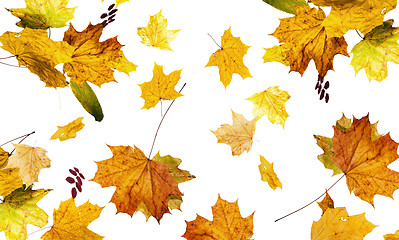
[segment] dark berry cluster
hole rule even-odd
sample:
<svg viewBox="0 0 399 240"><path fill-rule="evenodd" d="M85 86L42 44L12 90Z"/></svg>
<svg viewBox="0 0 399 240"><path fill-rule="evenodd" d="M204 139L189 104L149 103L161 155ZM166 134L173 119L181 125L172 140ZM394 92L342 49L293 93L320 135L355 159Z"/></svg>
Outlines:
<svg viewBox="0 0 399 240"><path fill-rule="evenodd" d="M115 7L115 4L111 4L108 8L108 12L104 13L99 17L102 19L104 19L102 23L103 27L105 27L112 22L115 21L116 12L119 10L113 7ZM106 18L108 19L105 19Z"/></svg>
<svg viewBox="0 0 399 240"><path fill-rule="evenodd" d="M326 103L328 103L329 99L329 94L325 92L329 87L329 81L326 81L323 86L324 77L321 77L319 74L318 79L318 80L316 84L315 88L320 96L320 100L322 100L324 98Z"/></svg>
<svg viewBox="0 0 399 240"><path fill-rule="evenodd" d="M80 193L82 190L82 183L83 185L82 178L83 180L85 179L82 173L80 173L78 168L74 167L73 169L69 169L69 172L74 176L72 177L68 176L66 179L67 182L71 184L75 184L75 185L71 190L72 198L75 198L77 195L77 189Z"/></svg>

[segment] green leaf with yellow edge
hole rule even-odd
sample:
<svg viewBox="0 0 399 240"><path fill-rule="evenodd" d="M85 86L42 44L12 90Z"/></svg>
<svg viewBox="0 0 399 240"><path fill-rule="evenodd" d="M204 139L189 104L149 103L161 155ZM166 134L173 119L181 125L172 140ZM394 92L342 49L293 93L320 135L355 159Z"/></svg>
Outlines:
<svg viewBox="0 0 399 240"><path fill-rule="evenodd" d="M396 42L399 38L399 33L398 29L392 26L394 20L389 20L384 22L382 25L378 26L364 36L364 39L354 46L352 50L353 56L351 63L354 69L356 74L362 69L364 68L369 81L375 80L380 82L386 78L388 74L387 63L389 61L399 64L399 44Z"/></svg>
<svg viewBox="0 0 399 240"><path fill-rule="evenodd" d="M279 10L289 13L296 15L296 7L299 6L308 6L307 2L304 0L262 0L265 2Z"/></svg>
<svg viewBox="0 0 399 240"><path fill-rule="evenodd" d="M260 156L260 158L261 164L259 165L258 166L262 181L267 182L270 187L274 190L278 187L282 189L282 184L278 178L275 172L274 173L273 163L269 163L263 156Z"/></svg>
<svg viewBox="0 0 399 240"><path fill-rule="evenodd" d="M8 164L9 154L8 152L4 150L0 147L0 169L4 168Z"/></svg>
<svg viewBox="0 0 399 240"><path fill-rule="evenodd" d="M83 85L79 86L78 84L71 80L70 85L71 88L73 93L77 99L81 104L86 111L94 117L96 121L102 121L103 117L104 117L101 106L96 95L92 89L86 81L81 84Z"/></svg>
<svg viewBox="0 0 399 240"><path fill-rule="evenodd" d="M53 139L57 139L57 137L60 141L64 141L76 137L76 133L82 129L86 125L82 123L83 117L79 117L72 122L64 126L58 126L57 125L58 129L51 137L50 140Z"/></svg>
<svg viewBox="0 0 399 240"><path fill-rule="evenodd" d="M156 106L157 103L162 100L173 100L179 97L184 95L174 90L175 85L177 84L180 79L181 70L174 71L167 75L165 75L163 71L163 67L155 63L153 71L153 77L151 81L139 84L142 92L141 96L145 101L144 105L141 109L148 109Z"/></svg>
<svg viewBox="0 0 399 240"><path fill-rule="evenodd" d="M170 42L174 40L180 30L166 30L168 23L167 21L161 13L162 9L157 15L150 16L150 21L146 27L139 27L137 33L142 40L141 43L147 46L154 47L164 50L168 50L172 51L170 46Z"/></svg>
<svg viewBox="0 0 399 240"><path fill-rule="evenodd" d="M171 167L169 167L169 172L175 180L179 183L185 182L193 179L195 176L189 173L189 171L179 169L178 167L182 161L181 159L172 157L173 156L168 155L164 156L160 156L159 151L153 158L152 160L155 161L167 164Z"/></svg>
<svg viewBox="0 0 399 240"><path fill-rule="evenodd" d="M3 198L9 194L16 189L22 186L23 184L22 180L19 177L19 168L9 168L5 169L1 169L0 172L0 194Z"/></svg>
<svg viewBox="0 0 399 240"><path fill-rule="evenodd" d="M245 45L240 39L240 37L234 37L231 32L231 27L227 30L225 30L223 36L221 37L222 41L220 48L216 52L212 54L206 66L205 67L217 66L219 69L220 80L223 84L225 88L229 85L232 79L233 73L237 73L244 79L248 77L252 77L248 69L244 64L243 59L244 55L248 52L249 46Z"/></svg>
<svg viewBox="0 0 399 240"><path fill-rule="evenodd" d="M116 81L113 75L114 71L110 68L114 68L117 70L127 71L131 69L125 62L125 58L121 57L124 53L120 53L122 45L117 41L117 37L114 37L101 42L99 40L102 34L103 28L102 24L93 25L89 24L87 28L81 32L76 31L74 27L70 24L69 29L64 34L63 40L75 48L72 57L72 61L65 63L63 69L71 79L73 81L80 86L86 81L101 87L102 84Z"/></svg>
<svg viewBox="0 0 399 240"><path fill-rule="evenodd" d="M46 87L66 87L68 84L64 75L54 67L58 64L68 62L72 60L72 55L74 48L64 42L56 42L49 39L46 30L26 28L19 33L13 32L6 32L0 37L0 41L3 49L15 55L20 65L26 66L31 72L39 76L42 81L46 83Z"/></svg>
<svg viewBox="0 0 399 240"><path fill-rule="evenodd" d="M58 209L53 211L53 223L50 230L42 235L41 239L48 240L68 240L78 239L93 240L100 240L104 238L86 227L93 221L98 218L101 212L104 207L100 207L92 204L88 201L78 207L76 207L74 199L70 198L70 199L61 202Z"/></svg>
<svg viewBox="0 0 399 240"><path fill-rule="evenodd" d="M250 97L246 99L254 103L253 114L254 118L258 120L264 115L267 115L270 122L284 126L287 117L289 116L285 108L285 103L289 100L290 96L287 91L280 90L278 86L272 86L264 91L257 93Z"/></svg>
<svg viewBox="0 0 399 240"><path fill-rule="evenodd" d="M327 36L328 38L337 37L342 37L348 30L355 29L359 29L364 35L370 31L375 27L382 24L386 13L396 8L397 0L387 0L383 1L377 0L312 0L312 3L319 6L331 6L331 11L322 24L326 28Z"/></svg>
<svg viewBox="0 0 399 240"><path fill-rule="evenodd" d="M15 190L10 194L5 197L2 203L0 203L0 231L4 231L7 240L18 240L23 239L27 236L27 232L26 225L31 224L40 227L40 228L46 225L48 221L48 216L45 211L40 208L36 205L38 201L42 199L50 190L40 189L36 190L32 190L30 185L26 190L24 186Z"/></svg>
<svg viewBox="0 0 399 240"><path fill-rule="evenodd" d="M265 49L266 51L263 57L264 63L269 62L279 62L287 66L290 66L290 62L289 62L288 58L292 52L292 47L290 43L285 43L285 44L274 46L271 48L267 48Z"/></svg>
<svg viewBox="0 0 399 240"><path fill-rule="evenodd" d="M398 230L393 234L386 234L382 237L384 237L384 240L399 240L399 230Z"/></svg>
<svg viewBox="0 0 399 240"><path fill-rule="evenodd" d="M34 29L60 28L66 26L66 22L74 18L74 14L75 8L67 8L68 0L25 0L26 4L26 8L22 8L6 9L10 12L15 16L21 19L17 24L20 27L24 28L26 27Z"/></svg>

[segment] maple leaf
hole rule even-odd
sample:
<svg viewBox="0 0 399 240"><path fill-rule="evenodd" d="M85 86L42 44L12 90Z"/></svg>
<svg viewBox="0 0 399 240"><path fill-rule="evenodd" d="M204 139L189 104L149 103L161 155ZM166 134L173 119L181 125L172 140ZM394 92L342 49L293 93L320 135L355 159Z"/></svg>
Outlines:
<svg viewBox="0 0 399 240"><path fill-rule="evenodd" d="M233 203L229 203L218 196L218 199L216 203L212 208L213 217L213 221L210 221L198 215L195 220L188 222L186 220L187 226L186 231L182 237L183 237L189 240L197 240L208 239L217 239L234 240L251 239L253 232L253 217L254 213L245 218L242 218L239 209L237 201Z"/></svg>
<svg viewBox="0 0 399 240"><path fill-rule="evenodd" d="M137 33L143 41L140 42L147 46L154 47L164 50L168 50L173 51L170 47L170 42L175 39L177 35L180 30L166 30L168 23L167 21L161 13L162 9L157 15L150 16L150 21L146 27L139 27Z"/></svg>
<svg viewBox="0 0 399 240"><path fill-rule="evenodd" d="M355 29L360 30L364 35L375 27L383 23L384 15L395 8L398 0L389 0L385 1L375 0L347 0L343 1L331 0L312 0L312 3L319 6L332 6L330 13L324 21L322 25L326 27L328 37L342 37L348 30Z"/></svg>
<svg viewBox="0 0 399 240"><path fill-rule="evenodd" d="M61 202L57 211L54 208L53 217L53 223L51 229L42 235L41 239L48 240L71 239L81 239L84 235L84 239L91 240L100 240L104 238L86 227L93 221L98 218L101 212L104 207L98 207L100 206L90 204L89 201L83 204L76 208L74 199L70 198L70 199Z"/></svg>
<svg viewBox="0 0 399 240"><path fill-rule="evenodd" d="M282 185L275 172L274 171L273 167L273 163L269 163L263 156L260 156L260 158L261 164L259 165L258 166L261 176L262 181L267 182L270 187L274 190L278 187L282 189Z"/></svg>
<svg viewBox="0 0 399 240"><path fill-rule="evenodd" d="M349 216L345 208L331 208L332 199L326 201L331 205L327 206L323 206L323 214L321 218L317 222L313 222L311 230L311 240L323 240L328 239L341 240L345 240L349 239L354 240L362 240L367 234L373 230L376 226L368 221L365 217L365 213Z"/></svg>
<svg viewBox="0 0 399 240"><path fill-rule="evenodd" d="M102 24L93 25L89 24L87 28L81 32L77 32L71 23L69 29L65 32L63 40L75 48L72 57L72 61L65 63L63 69L71 79L73 81L80 86L86 81L94 84L100 87L103 83L112 82L116 82L113 75L114 71L110 68L115 68L124 71L124 68L118 68L117 65L121 63L121 57L123 53L120 53L122 45L117 41L117 37L111 38L99 43L103 28ZM122 59L123 63L125 60Z"/></svg>
<svg viewBox="0 0 399 240"><path fill-rule="evenodd" d="M10 156L8 152L4 150L0 147L0 169L4 168L8 163L9 157Z"/></svg>
<svg viewBox="0 0 399 240"><path fill-rule="evenodd" d="M296 7L299 6L308 6L307 2L303 0L262 0L265 2L279 10L287 12L295 15L297 13L296 11Z"/></svg>
<svg viewBox="0 0 399 240"><path fill-rule="evenodd" d="M8 168L6 169L1 169L0 172L0 196L3 196L3 198L9 194L16 189L22 186L23 184L22 180L19 177L19 168Z"/></svg>
<svg viewBox="0 0 399 240"><path fill-rule="evenodd" d="M246 99L254 103L253 114L254 118L258 120L264 115L267 115L270 122L282 125L283 127L287 117L289 116L286 111L285 106L286 101L290 98L290 96L287 91L280 90L278 86L272 86L264 91L257 93Z"/></svg>
<svg viewBox="0 0 399 240"><path fill-rule="evenodd" d="M26 28L19 33L11 32L6 32L0 37L0 41L3 49L15 55L20 65L26 66L31 72L39 76L42 81L46 83L46 87L67 87L66 77L54 67L57 65L71 60L72 53L74 48L63 42L56 42L49 39L46 30Z"/></svg>
<svg viewBox="0 0 399 240"><path fill-rule="evenodd" d="M157 103L161 100L173 100L179 97L184 95L174 90L175 85L176 85L180 78L181 69L174 71L167 75L163 74L163 67L155 63L153 71L153 77L151 81L140 84L139 85L141 89L142 93L141 97L145 100L144 107L143 105L142 109L148 109L156 106Z"/></svg>
<svg viewBox="0 0 399 240"><path fill-rule="evenodd" d="M118 6L123 3L126 2L130 1L128 0L116 0L115 3L116 1L116 6ZM104 2L104 0L101 1Z"/></svg>
<svg viewBox="0 0 399 240"><path fill-rule="evenodd" d="M354 46L352 50L353 56L351 63L354 69L356 74L363 68L365 69L369 81L376 80L380 82L386 78L388 74L387 66L387 62L390 61L395 63L399 63L399 44L396 42L399 38L399 32L396 28L392 27L393 20L388 20L381 25L376 27L364 36L364 39Z"/></svg>
<svg viewBox="0 0 399 240"><path fill-rule="evenodd" d="M386 234L382 237L384 237L384 240L398 240L399 238L399 230L398 230L393 234Z"/></svg>
<svg viewBox="0 0 399 240"><path fill-rule="evenodd" d="M92 89L88 84L86 81L81 84L81 86L80 86L76 83L74 81L70 81L70 86L74 95L81 104L85 110L89 113L94 117L96 121L102 121L103 117L104 117L101 106L96 95Z"/></svg>
<svg viewBox="0 0 399 240"><path fill-rule="evenodd" d="M241 42L240 37L234 37L231 32L231 27L227 30L225 30L223 36L221 37L222 41L221 47L216 52L212 54L206 66L205 67L217 66L219 69L220 80L226 88L231 82L233 73L237 73L244 79L248 77L252 77L248 69L243 62L243 58L249 48L250 47Z"/></svg>
<svg viewBox="0 0 399 240"><path fill-rule="evenodd" d="M116 190L111 199L116 206L118 212L125 212L132 216L135 211L140 210L138 207L142 201L146 210L159 221L162 217L164 213L169 213L168 204L168 197L171 195L183 195L178 188L178 183L169 172L170 165L148 159L141 150L136 147L124 146L108 146L112 152L113 156L112 158L97 162L98 170L92 180L98 183L103 187L116 186Z"/></svg>
<svg viewBox="0 0 399 240"><path fill-rule="evenodd" d="M108 64L109 67L118 70L116 71L122 72L128 75L129 77L129 73L136 70L137 66L129 61L127 59L124 54L122 50L120 50L118 54L120 56Z"/></svg>
<svg viewBox="0 0 399 240"><path fill-rule="evenodd" d="M79 117L72 122L64 126L57 126L58 130L51 136L50 140L53 139L57 139L57 138L61 141L62 141L77 137L76 136L76 132L80 131L86 125L82 123L83 117Z"/></svg>
<svg viewBox="0 0 399 240"><path fill-rule="evenodd" d="M330 160L345 174L349 191L354 193L358 197L374 206L373 201L374 195L378 194L392 198L393 192L399 188L399 173L395 171L388 169L387 166L398 158L397 150L398 144L391 139L389 134L386 134L373 141L372 137L373 133L372 128L367 115L359 120L355 118L349 130L345 132L340 130L334 126L334 136L332 139L334 153Z"/></svg>
<svg viewBox="0 0 399 240"><path fill-rule="evenodd" d="M292 53L293 46L289 43L285 43L277 46L273 46L272 48L265 48L266 51L263 57L264 63L269 62L279 62L287 66L290 66L289 57Z"/></svg>
<svg viewBox="0 0 399 240"><path fill-rule="evenodd" d="M6 9L10 12L15 16L21 19L21 21L17 23L18 26L24 28L26 27L36 29L59 28L66 26L66 22L74 18L74 14L75 8L65 8L69 0L25 0L26 4L26 8Z"/></svg>
<svg viewBox="0 0 399 240"><path fill-rule="evenodd" d="M31 224L40 227L42 227L46 225L48 221L48 216L45 211L44 211L35 204L46 195L50 190L41 189L35 190L31 190L31 186L26 189L24 186L15 190L10 194L5 197L2 203L0 203L0 231L4 231L7 240L15 240L24 239L27 234L26 225Z"/></svg>
<svg viewBox="0 0 399 240"><path fill-rule="evenodd" d="M324 213L325 213L327 209L332 208L334 208L334 202L328 193L327 191L326 194L324 198L321 202L317 202L320 208L322 209L324 215Z"/></svg>
<svg viewBox="0 0 399 240"><path fill-rule="evenodd" d="M241 155L244 151L248 151L252 148L253 136L255 132L256 123L256 119L249 121L245 119L243 115L236 113L233 110L232 113L233 125L225 124L221 125L216 131L212 131L215 135L217 137L218 143L223 143L227 144L231 146L232 154L235 155Z"/></svg>
<svg viewBox="0 0 399 240"><path fill-rule="evenodd" d="M16 150L14 154L10 156L9 161L7 168L11 168L18 167L19 169L19 176L23 182L24 181L26 185L30 186L34 182L38 182L38 176L41 169L50 167L50 159L46 155L46 150L42 148L38 147L32 147L28 145L24 144L13 144Z"/></svg>
<svg viewBox="0 0 399 240"><path fill-rule="evenodd" d="M280 43L291 44L279 48L290 53L282 58L290 63L290 71L295 71L303 75L311 59L315 61L316 68L321 77L325 77L328 70L333 70L333 59L336 54L341 54L349 57L347 50L347 44L344 37L335 37L331 38L327 36L326 30L323 24L325 17L324 10L320 9L305 7L297 7L297 16L280 19L280 24L272 35L278 39Z"/></svg>

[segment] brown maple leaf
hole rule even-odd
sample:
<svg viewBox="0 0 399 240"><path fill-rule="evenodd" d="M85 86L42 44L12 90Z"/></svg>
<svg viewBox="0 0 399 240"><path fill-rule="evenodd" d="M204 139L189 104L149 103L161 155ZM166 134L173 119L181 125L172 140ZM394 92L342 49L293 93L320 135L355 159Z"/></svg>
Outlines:
<svg viewBox="0 0 399 240"><path fill-rule="evenodd" d="M124 146L108 146L113 153L113 157L109 159L97 162L98 170L92 180L98 183L103 187L116 186L116 190L111 200L116 206L118 212L125 212L132 216L135 211L140 210L144 208L141 204L145 205L145 213L147 211L159 221L162 217L164 213L169 213L168 204L168 197L172 195L182 196L183 195L178 188L178 183L169 172L170 165L164 163L148 159L140 149L136 147Z"/></svg>
<svg viewBox="0 0 399 240"><path fill-rule="evenodd" d="M213 220L212 222L198 215L195 220L187 223L187 227L183 237L189 240L217 239L220 240L236 240L251 239L253 232L253 217L254 213L245 218L242 218L239 209L237 201L233 203L230 203L220 198L220 195L216 203L212 208Z"/></svg>
<svg viewBox="0 0 399 240"><path fill-rule="evenodd" d="M339 167L346 176L348 189L360 198L374 206L373 201L374 195L378 194L392 198L393 192L399 188L399 173L388 168L387 166L399 157L397 153L398 143L392 140L389 133L378 138L373 141L372 137L374 136L372 125L370 124L368 115L359 120L354 117L353 122L348 131L343 131L334 126L334 136L332 140L334 154L331 158L332 162Z"/></svg>

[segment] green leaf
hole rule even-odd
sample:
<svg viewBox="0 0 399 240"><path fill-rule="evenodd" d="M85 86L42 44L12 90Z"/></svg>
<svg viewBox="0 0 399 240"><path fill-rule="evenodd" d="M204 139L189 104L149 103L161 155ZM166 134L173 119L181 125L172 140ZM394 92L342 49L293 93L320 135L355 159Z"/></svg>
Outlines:
<svg viewBox="0 0 399 240"><path fill-rule="evenodd" d="M265 2L279 10L296 15L296 6L308 6L307 2L304 0L262 0Z"/></svg>
<svg viewBox="0 0 399 240"><path fill-rule="evenodd" d="M98 100L96 95L88 84L89 83L85 82L80 86L76 83L73 81L71 81L70 84L72 90L75 96L87 112L94 116L95 120L100 122L103 118L104 117L101 106Z"/></svg>

